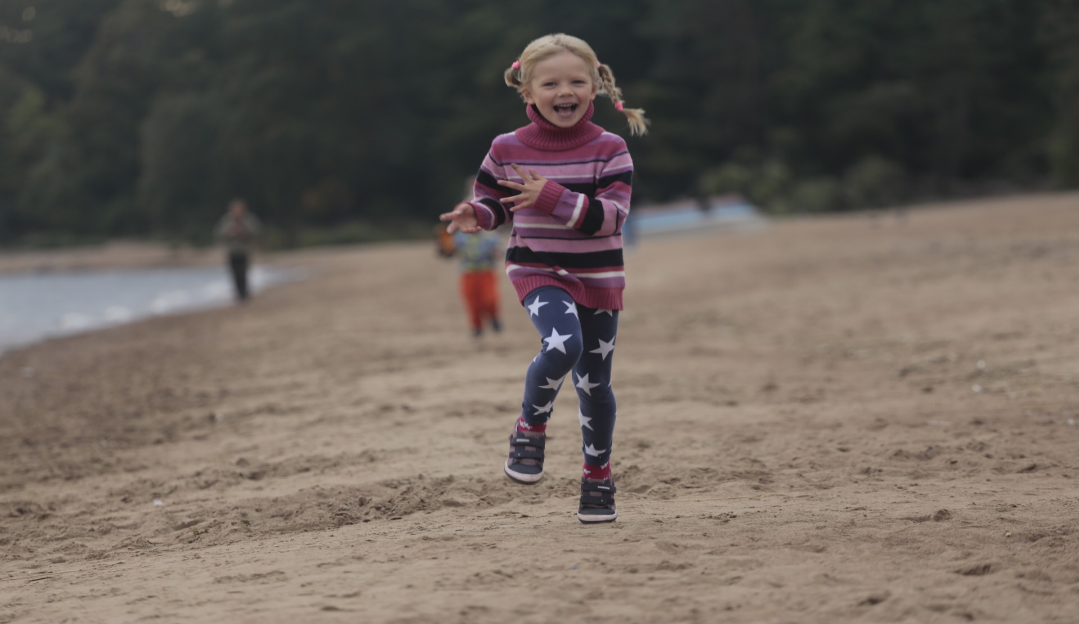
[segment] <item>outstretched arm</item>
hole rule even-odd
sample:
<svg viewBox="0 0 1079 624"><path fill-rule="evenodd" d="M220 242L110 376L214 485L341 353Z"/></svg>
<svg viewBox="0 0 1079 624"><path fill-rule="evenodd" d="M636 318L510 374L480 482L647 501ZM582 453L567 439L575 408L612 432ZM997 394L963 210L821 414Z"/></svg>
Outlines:
<svg viewBox="0 0 1079 624"><path fill-rule="evenodd" d="M450 212L440 215L440 220L444 222L450 222L446 230L451 234L458 230L464 233L471 234L479 232L483 229L479 226L473 206L467 202L460 203Z"/></svg>
<svg viewBox="0 0 1079 624"><path fill-rule="evenodd" d="M500 185L505 181L504 166L498 165L493 156L494 145L484 160L478 173L473 187L474 197L469 203L472 207L479 227L484 230L493 230L505 223L512 220L513 214L501 201L514 192Z"/></svg>

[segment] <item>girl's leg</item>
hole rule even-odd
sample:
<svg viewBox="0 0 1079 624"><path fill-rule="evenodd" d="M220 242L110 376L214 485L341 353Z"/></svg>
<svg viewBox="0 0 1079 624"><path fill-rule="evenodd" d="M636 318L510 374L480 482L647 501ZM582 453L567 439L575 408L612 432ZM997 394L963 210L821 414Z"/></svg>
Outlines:
<svg viewBox="0 0 1079 624"><path fill-rule="evenodd" d="M571 296L562 289L548 286L536 289L525 298L525 305L530 319L540 335L542 344L541 352L534 358L527 371L522 410L523 420L530 425L545 425L552 414L554 401L565 377L573 368L581 357L583 347L580 321L577 314L577 307Z"/></svg>
<svg viewBox="0 0 1079 624"><path fill-rule="evenodd" d="M611 370L617 330L618 311L598 310L579 306L584 352L575 369L573 377L579 400L579 415L584 442L583 447L584 461L578 519L584 523L611 522L617 518L614 495L616 490L611 474L610 459L617 408L611 382Z"/></svg>
<svg viewBox="0 0 1079 624"><path fill-rule="evenodd" d="M505 472L510 478L523 483L533 483L542 478L546 425L552 414L554 401L565 377L581 357L582 347L581 329L574 301L564 290L554 287L541 287L531 292L525 299L526 309L541 338L542 348L528 368L521 413L510 439L510 452L505 465Z"/></svg>
<svg viewBox="0 0 1079 624"><path fill-rule="evenodd" d="M578 306L584 346L582 355L575 367L572 378L579 400L579 416L583 440L585 477L599 479L609 478L610 473L609 465L617 407L612 385L612 367L619 313L615 310L600 310Z"/></svg>

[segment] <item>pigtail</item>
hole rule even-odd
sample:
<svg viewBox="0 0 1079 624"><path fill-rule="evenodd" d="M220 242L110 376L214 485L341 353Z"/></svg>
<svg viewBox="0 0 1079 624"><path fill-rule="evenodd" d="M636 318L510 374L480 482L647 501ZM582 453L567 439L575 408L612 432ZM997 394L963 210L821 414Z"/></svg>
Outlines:
<svg viewBox="0 0 1079 624"><path fill-rule="evenodd" d="M630 127L631 134L641 136L647 133L647 125L650 121L645 118L645 111L641 109L634 109L624 108L621 89L617 86L613 73L607 64L597 64L600 86L599 93L607 95L612 101L617 109L626 116Z"/></svg>
<svg viewBox="0 0 1079 624"><path fill-rule="evenodd" d="M514 65L506 69L504 73L504 79L507 86L520 90L523 85L523 83L520 78L519 62L515 62Z"/></svg>

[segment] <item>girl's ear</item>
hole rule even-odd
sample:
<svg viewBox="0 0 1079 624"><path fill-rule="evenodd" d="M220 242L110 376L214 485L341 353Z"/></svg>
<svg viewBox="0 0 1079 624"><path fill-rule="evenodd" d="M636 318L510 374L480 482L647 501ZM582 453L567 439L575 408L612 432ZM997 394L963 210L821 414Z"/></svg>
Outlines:
<svg viewBox="0 0 1079 624"><path fill-rule="evenodd" d="M520 90L521 95L527 104L531 105L535 104L534 98L532 96L530 90L526 87L521 87Z"/></svg>
<svg viewBox="0 0 1079 624"><path fill-rule="evenodd" d="M591 100L594 100L598 93L599 86L594 80L592 86Z"/></svg>

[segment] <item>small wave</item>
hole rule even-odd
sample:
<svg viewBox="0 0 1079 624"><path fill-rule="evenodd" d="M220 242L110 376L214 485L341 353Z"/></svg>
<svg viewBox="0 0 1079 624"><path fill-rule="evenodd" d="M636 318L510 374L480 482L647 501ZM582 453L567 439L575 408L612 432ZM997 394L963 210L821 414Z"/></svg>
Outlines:
<svg viewBox="0 0 1079 624"><path fill-rule="evenodd" d="M92 328L95 324L94 319L89 315L76 312L69 312L62 315L58 320L58 327L61 331L70 332L80 331Z"/></svg>
<svg viewBox="0 0 1079 624"><path fill-rule="evenodd" d="M122 323L131 321L135 316L133 311L126 307L122 306L108 306L103 313L103 318L110 323Z"/></svg>
<svg viewBox="0 0 1079 624"><path fill-rule="evenodd" d="M165 314L180 309L186 305L191 301L191 296L188 291L180 290L171 290L157 295L151 302L149 307L152 313L157 314Z"/></svg>

